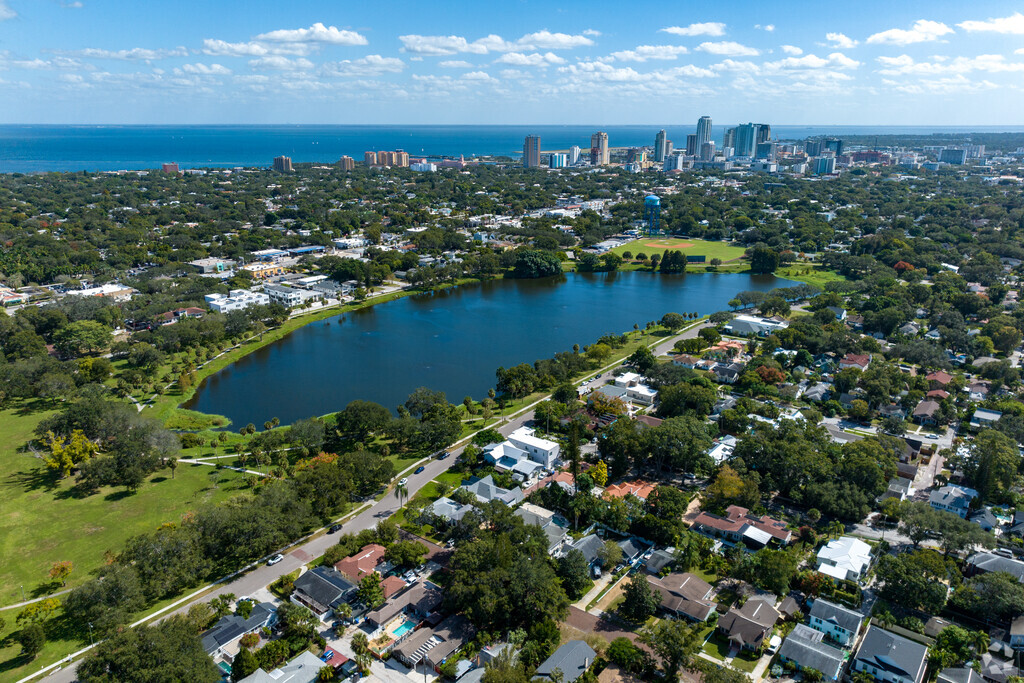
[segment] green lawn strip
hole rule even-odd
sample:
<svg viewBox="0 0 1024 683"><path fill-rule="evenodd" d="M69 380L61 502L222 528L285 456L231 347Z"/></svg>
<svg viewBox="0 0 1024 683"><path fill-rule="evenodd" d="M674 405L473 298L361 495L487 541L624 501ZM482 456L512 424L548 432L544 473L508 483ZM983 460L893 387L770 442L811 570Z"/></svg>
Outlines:
<svg viewBox="0 0 1024 683"><path fill-rule="evenodd" d="M806 264L793 264L795 265L783 267L775 271L774 276L782 278L803 282L823 289L828 283L833 282L845 281L847 279L838 273L826 269L821 266Z"/></svg>
<svg viewBox="0 0 1024 683"><path fill-rule="evenodd" d="M0 411L0 432L6 436L0 447L0 555L5 559L0 568L0 606L21 602L21 585L28 599L50 592L47 572L54 562L68 560L73 562L75 568L68 581L69 587L86 582L92 570L102 565L104 550L119 551L129 537L157 528L161 523L178 521L182 514L205 503L220 501L238 493L244 486L244 474L203 465L179 464L172 479L170 470L157 471L135 494L128 494L122 489L107 488L86 497L75 496L73 478L57 482L39 458L16 450L32 438L34 427L51 412L41 411L23 415L15 407ZM9 612L3 616L17 616Z"/></svg>
<svg viewBox="0 0 1024 683"><path fill-rule="evenodd" d="M687 255L704 255L707 262L714 258L720 258L723 262L742 257L746 251L745 247L737 247L721 241L710 241L681 237L656 236L652 237L642 237L625 245L612 249L611 252L621 256L628 250L635 258L638 253L643 253L649 258L655 253L662 255L670 249L681 251ZM675 245L693 245L680 248L673 248ZM659 246L660 242L665 242L667 246Z"/></svg>
<svg viewBox="0 0 1024 683"><path fill-rule="evenodd" d="M728 658L731 647L729 641L724 638L721 634L716 633L707 640L702 649L705 653L714 658L724 662Z"/></svg>

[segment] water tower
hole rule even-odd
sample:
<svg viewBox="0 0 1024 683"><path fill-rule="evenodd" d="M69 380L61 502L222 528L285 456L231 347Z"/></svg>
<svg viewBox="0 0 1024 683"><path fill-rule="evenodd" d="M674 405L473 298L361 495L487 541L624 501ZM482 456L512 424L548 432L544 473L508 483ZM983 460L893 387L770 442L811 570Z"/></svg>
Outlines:
<svg viewBox="0 0 1024 683"><path fill-rule="evenodd" d="M645 230L645 234L650 235L660 234L659 222L660 220L660 198L655 195L648 195L644 201L644 220L646 225Z"/></svg>

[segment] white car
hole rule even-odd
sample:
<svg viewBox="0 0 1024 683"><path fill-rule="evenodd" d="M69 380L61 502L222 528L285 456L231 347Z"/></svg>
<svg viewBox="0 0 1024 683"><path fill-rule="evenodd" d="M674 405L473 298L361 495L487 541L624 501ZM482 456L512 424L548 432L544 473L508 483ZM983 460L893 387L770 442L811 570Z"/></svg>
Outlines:
<svg viewBox="0 0 1024 683"><path fill-rule="evenodd" d="M399 480L397 486L406 486L408 482L408 478L403 477L403 478Z"/></svg>
<svg viewBox="0 0 1024 683"><path fill-rule="evenodd" d="M267 565L270 566L274 565L282 561L285 557L281 554L276 554L267 561Z"/></svg>

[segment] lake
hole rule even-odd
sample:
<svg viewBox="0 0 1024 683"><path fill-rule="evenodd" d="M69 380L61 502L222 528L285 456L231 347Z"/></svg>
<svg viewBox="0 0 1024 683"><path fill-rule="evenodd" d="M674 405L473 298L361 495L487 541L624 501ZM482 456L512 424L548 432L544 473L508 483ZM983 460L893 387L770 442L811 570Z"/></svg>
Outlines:
<svg viewBox="0 0 1024 683"><path fill-rule="evenodd" d="M727 302L741 290L767 290L797 284L781 278L740 274L699 274L665 275L641 272L574 274L539 280L490 280L428 294L418 294L308 324L282 339L252 353L206 379L184 407L229 417L236 428L251 422L258 425L276 416L284 425L306 417L338 411L354 399L372 400L394 410L417 386L445 391L450 402L459 403L466 394L480 400L495 383L495 369L544 358L577 345L588 345L605 333L622 333L670 312L707 314L728 308Z"/></svg>

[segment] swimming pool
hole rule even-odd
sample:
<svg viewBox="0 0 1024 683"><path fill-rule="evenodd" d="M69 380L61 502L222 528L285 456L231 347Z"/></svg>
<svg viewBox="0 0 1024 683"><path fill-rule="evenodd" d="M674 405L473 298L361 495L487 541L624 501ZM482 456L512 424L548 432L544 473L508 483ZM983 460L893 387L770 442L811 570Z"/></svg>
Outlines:
<svg viewBox="0 0 1024 683"><path fill-rule="evenodd" d="M416 623L406 618L400 625L391 631L394 638L399 639L410 631L414 629L416 625Z"/></svg>

